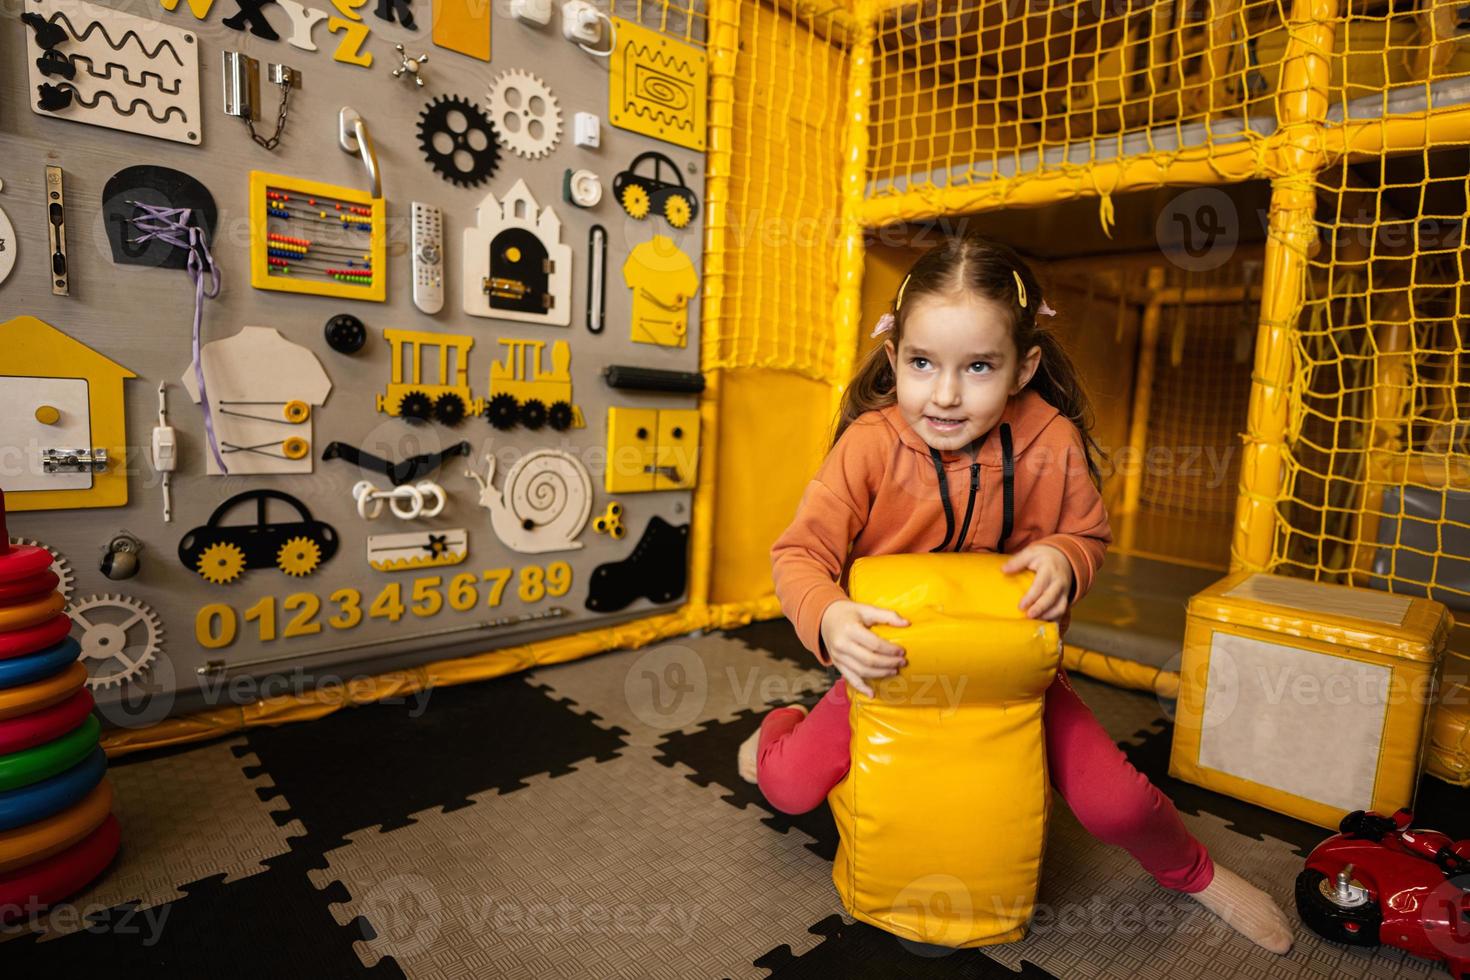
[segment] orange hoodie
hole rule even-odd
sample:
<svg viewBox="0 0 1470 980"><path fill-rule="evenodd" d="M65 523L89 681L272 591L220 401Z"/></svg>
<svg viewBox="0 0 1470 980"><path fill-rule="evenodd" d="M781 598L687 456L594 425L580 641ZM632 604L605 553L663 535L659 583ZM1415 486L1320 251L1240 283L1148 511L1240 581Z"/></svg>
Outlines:
<svg viewBox="0 0 1470 980"><path fill-rule="evenodd" d="M825 665L831 663L819 633L822 616L831 602L846 599L847 569L856 558L872 555L958 550L1014 553L1035 542L1057 547L1068 559L1074 575L1073 603L1089 591L1112 535L1103 502L1088 473L1081 435L1075 425L1033 390L1026 389L1009 400L1000 422L980 443L959 451L935 451L906 423L897 404L862 414L848 427L805 490L794 520L771 550L776 595L802 642ZM1006 532L1004 441L1012 442L1013 518ZM944 471L949 494L941 493L937 465ZM1064 633L1070 619L1070 609L1058 625Z"/></svg>

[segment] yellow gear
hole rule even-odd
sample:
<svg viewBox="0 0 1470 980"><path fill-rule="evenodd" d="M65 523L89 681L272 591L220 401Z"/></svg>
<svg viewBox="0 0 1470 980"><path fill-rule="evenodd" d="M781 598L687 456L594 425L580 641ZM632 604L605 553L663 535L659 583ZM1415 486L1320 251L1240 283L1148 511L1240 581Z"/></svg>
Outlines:
<svg viewBox="0 0 1470 980"><path fill-rule="evenodd" d="M310 405L304 401L298 400L292 400L285 403L283 414L286 421L293 424L299 424L308 420L310 416Z"/></svg>
<svg viewBox="0 0 1470 980"><path fill-rule="evenodd" d="M640 220L646 217L650 211L650 198L644 188L636 184L631 184L624 188L621 197L621 203L625 211L632 217Z"/></svg>
<svg viewBox="0 0 1470 980"><path fill-rule="evenodd" d="M307 440L297 437L292 437L283 441L282 446L283 455L288 459L298 460L306 457L309 451L309 444Z"/></svg>
<svg viewBox="0 0 1470 980"><path fill-rule="evenodd" d="M196 570L200 576L211 583L222 584L232 582L241 576L245 565L245 556L240 546L227 542L217 542L206 547L200 555L196 565Z"/></svg>
<svg viewBox="0 0 1470 980"><path fill-rule="evenodd" d="M287 540L280 548L277 555L277 566L283 572L294 577L302 577L312 573L319 567L321 560L321 549L315 542L305 537L299 536Z"/></svg>
<svg viewBox="0 0 1470 980"><path fill-rule="evenodd" d="M670 196L666 201L664 207L664 217L673 228L685 228L689 223L692 216L691 208L686 200L677 196Z"/></svg>

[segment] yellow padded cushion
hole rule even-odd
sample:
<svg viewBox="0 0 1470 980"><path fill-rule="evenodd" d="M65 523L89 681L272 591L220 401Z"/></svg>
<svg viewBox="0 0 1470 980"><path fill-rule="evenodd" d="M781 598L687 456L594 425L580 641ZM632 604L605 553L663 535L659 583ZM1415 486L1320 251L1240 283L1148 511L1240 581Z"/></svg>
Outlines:
<svg viewBox="0 0 1470 980"><path fill-rule="evenodd" d="M1010 576L1001 572L1006 554L961 553L867 557L854 562L848 577L851 599L896 611L911 624L907 627L876 626L875 632L905 648L909 665L894 676L873 681L873 698L851 691L851 769L828 796L841 838L833 870L834 882L849 915L904 938L953 947L973 947L1022 939L1037 896L1050 800L1043 722L1044 695L1059 669L1060 645L1056 623L1028 619L1016 608L1034 577L1028 572Z"/></svg>

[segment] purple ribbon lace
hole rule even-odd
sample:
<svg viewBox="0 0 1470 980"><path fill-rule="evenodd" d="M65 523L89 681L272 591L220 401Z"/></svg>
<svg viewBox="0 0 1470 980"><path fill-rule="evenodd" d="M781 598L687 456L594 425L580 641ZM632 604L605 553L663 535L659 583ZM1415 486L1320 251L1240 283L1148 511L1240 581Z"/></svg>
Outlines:
<svg viewBox="0 0 1470 980"><path fill-rule="evenodd" d="M166 207L133 202L137 213L129 220L141 234L132 242L141 243L156 240L188 251L186 268L195 287L195 302L192 332L193 365L209 448L221 472L229 473L218 446L202 365L201 348L201 327L204 298L217 298L220 287L219 270L209 250L203 229L189 223L192 209ZM212 282L207 291L204 284L204 273L207 267Z"/></svg>

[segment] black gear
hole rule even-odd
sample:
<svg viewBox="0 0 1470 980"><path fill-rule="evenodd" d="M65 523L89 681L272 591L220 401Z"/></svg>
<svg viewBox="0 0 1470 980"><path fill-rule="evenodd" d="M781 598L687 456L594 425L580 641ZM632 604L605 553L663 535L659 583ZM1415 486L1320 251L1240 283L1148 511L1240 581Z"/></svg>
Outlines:
<svg viewBox="0 0 1470 980"><path fill-rule="evenodd" d="M461 424L466 414L467 408L463 399L457 394L453 392L444 392L433 402L433 416L441 424L452 427Z"/></svg>
<svg viewBox="0 0 1470 980"><path fill-rule="evenodd" d="M552 404L549 409L548 420L552 428L557 431L564 431L570 428L574 419L573 411L571 405L564 401L559 401Z"/></svg>
<svg viewBox="0 0 1470 980"><path fill-rule="evenodd" d="M497 429L506 430L513 428L517 423L519 411L517 400L509 394L502 393L491 397L486 413L490 424Z"/></svg>
<svg viewBox="0 0 1470 980"><path fill-rule="evenodd" d="M547 422L547 410L543 402L532 398L521 405L520 414L520 421L527 428L533 430L539 429Z"/></svg>
<svg viewBox="0 0 1470 980"><path fill-rule="evenodd" d="M492 176L499 162L498 136L492 123L476 105L457 96L440 96L428 104L421 113L419 127L420 147L433 169L443 177L463 187L479 186ZM454 112L460 113L465 122L464 128L457 130L452 124ZM473 165L467 170L463 169L461 154L466 154ZM477 132L480 139L472 139Z"/></svg>
<svg viewBox="0 0 1470 980"><path fill-rule="evenodd" d="M431 416L433 406L427 394L420 391L409 391L402 396L399 403L399 416L409 422L420 422L427 421Z"/></svg>

